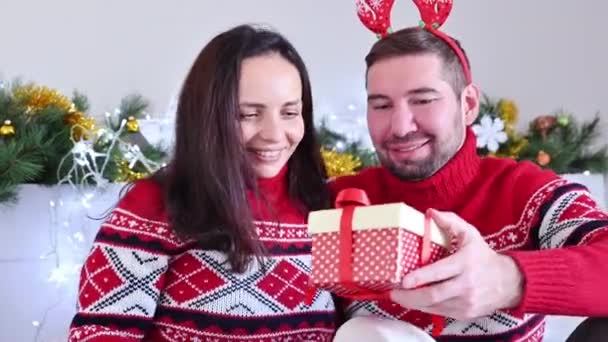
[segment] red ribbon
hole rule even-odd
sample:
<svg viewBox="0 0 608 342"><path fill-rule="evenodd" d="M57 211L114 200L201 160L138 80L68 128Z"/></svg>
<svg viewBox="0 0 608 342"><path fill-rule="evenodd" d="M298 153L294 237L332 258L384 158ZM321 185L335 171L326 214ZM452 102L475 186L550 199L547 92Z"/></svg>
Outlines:
<svg viewBox="0 0 608 342"><path fill-rule="evenodd" d="M425 213L424 230L420 253L420 266L424 266L430 261L431 253L431 226L431 221L430 212L427 210ZM433 337L439 336L445 327L446 323L444 319L440 316L431 313L431 318L433 325L432 331L431 333Z"/></svg>
<svg viewBox="0 0 608 342"><path fill-rule="evenodd" d="M368 206L370 202L365 192L360 189L351 188L342 190L338 195L335 202L335 208L342 208L342 214L340 219L339 256L339 281L345 288L356 293L343 296L357 300L385 300L390 298L388 291L378 292L359 287L354 281L352 272L353 232L352 228L354 211L357 206Z"/></svg>

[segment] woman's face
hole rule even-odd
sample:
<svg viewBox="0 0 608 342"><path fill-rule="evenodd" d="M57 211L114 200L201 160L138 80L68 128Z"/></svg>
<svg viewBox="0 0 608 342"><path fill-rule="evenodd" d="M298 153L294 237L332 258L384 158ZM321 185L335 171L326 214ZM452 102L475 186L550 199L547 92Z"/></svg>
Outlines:
<svg viewBox="0 0 608 342"><path fill-rule="evenodd" d="M240 123L242 138L250 160L258 178L269 178L277 175L295 151L304 134L304 121L302 115L302 82L297 68L278 53L264 55L248 58L242 62L239 84L239 95Z"/></svg>

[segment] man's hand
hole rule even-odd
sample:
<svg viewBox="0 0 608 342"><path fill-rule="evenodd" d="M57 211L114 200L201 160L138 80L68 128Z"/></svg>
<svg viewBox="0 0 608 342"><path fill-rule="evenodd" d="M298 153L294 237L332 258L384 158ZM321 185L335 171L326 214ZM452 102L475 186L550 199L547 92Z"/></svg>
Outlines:
<svg viewBox="0 0 608 342"><path fill-rule="evenodd" d="M489 247L476 228L472 226L454 213L431 210L430 215L439 228L451 237L457 248L455 253L434 263L411 272L403 278L403 289L391 291L391 299L404 307L453 318L459 320L471 319L491 314L496 310L514 308L519 304L523 290L523 276L514 261L509 257L497 253Z"/></svg>

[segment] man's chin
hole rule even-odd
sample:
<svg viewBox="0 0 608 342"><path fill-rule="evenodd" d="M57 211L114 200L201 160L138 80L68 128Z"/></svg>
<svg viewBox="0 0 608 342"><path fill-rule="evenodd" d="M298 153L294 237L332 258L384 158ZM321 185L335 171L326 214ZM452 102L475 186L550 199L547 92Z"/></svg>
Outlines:
<svg viewBox="0 0 608 342"><path fill-rule="evenodd" d="M390 171L392 175L402 180L407 181L419 181L427 178L433 175L436 171L432 166L432 162L426 161L411 161L395 163L394 161L381 160L382 165Z"/></svg>

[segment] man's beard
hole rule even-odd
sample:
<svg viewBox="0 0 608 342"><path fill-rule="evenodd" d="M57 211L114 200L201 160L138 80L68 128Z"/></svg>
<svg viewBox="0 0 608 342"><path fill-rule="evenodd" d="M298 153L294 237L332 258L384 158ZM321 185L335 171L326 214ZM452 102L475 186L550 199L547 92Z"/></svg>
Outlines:
<svg viewBox="0 0 608 342"><path fill-rule="evenodd" d="M392 173L396 177L404 181L419 181L430 177L442 168L457 152L461 145L463 138L460 134L456 133L462 131L455 127L454 131L455 135L450 137L446 140L440 141L434 137L427 135L423 136L431 140L427 143L431 148L431 154L424 159L418 160L408 160L397 162L390 159L387 152L387 143L405 143L412 140L420 139L421 134L417 133L409 134L402 138L394 138L383 144L383 152L378 154L381 164Z"/></svg>

